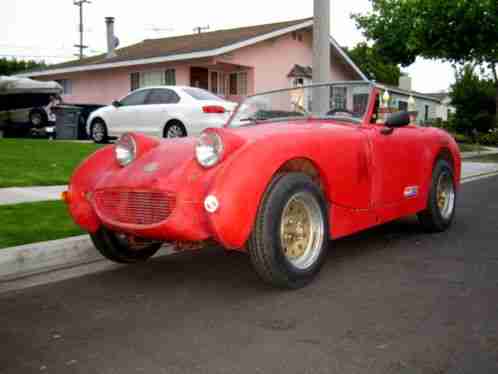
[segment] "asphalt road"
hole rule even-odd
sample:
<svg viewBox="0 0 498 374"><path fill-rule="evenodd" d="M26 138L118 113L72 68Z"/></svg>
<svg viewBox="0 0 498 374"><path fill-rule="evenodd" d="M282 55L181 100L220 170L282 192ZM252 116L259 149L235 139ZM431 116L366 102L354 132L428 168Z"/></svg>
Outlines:
<svg viewBox="0 0 498 374"><path fill-rule="evenodd" d="M457 221L449 232L433 235L423 234L414 219L402 220L331 244L329 257L319 278L307 288L292 292L274 290L260 283L245 256L240 254L226 254L219 250L210 250L197 254L182 254L156 260L149 263L0 295L0 373L7 373L287 373L435 373L498 373L498 176L464 185L460 196Z"/></svg>

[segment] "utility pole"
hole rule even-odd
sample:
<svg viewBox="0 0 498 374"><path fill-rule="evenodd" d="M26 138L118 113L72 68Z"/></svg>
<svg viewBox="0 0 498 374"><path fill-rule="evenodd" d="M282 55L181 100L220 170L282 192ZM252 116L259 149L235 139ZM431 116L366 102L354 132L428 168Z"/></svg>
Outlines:
<svg viewBox="0 0 498 374"><path fill-rule="evenodd" d="M74 5L79 7L79 16L80 20L79 25L80 40L79 44L74 45L75 47L79 49L79 58L82 59L84 58L83 50L89 47L83 44L84 37L83 12L83 5L85 4L89 4L92 2L88 0L73 0Z"/></svg>
<svg viewBox="0 0 498 374"><path fill-rule="evenodd" d="M331 79L330 29L330 0L314 0L314 16L313 39L313 46L312 77L314 84L321 83L329 83ZM313 89L312 106L312 113L326 113L330 108L330 89L328 86Z"/></svg>
<svg viewBox="0 0 498 374"><path fill-rule="evenodd" d="M196 27L192 30L198 34L201 34L203 31L211 29L210 28L210 26L208 25L203 27L201 26Z"/></svg>

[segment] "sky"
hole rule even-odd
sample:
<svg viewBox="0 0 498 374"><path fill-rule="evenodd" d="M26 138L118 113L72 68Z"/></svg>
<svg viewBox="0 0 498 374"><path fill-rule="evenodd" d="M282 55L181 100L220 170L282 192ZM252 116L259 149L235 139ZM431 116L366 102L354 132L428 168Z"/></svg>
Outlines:
<svg viewBox="0 0 498 374"><path fill-rule="evenodd" d="M192 33L193 28L199 26L209 26L211 30L246 26L311 17L313 13L313 0L290 1L286 0L253 0L247 1L225 0L182 0L178 1L166 0L91 0L91 4L85 4L84 9L85 39L84 43L89 46L87 54L103 53L106 49L105 16L112 16L116 18L115 30L122 47L149 38L157 38ZM53 63L70 60L77 51L72 45L79 43L78 25L79 21L79 8L73 5L73 0L2 0L0 4L0 57L13 57L43 60ZM370 9L369 0L331 0L331 33L342 46L352 47L365 39L350 17L351 13L366 12ZM455 81L452 67L447 63L419 59L413 65L403 70L412 76L414 89L421 92L439 92L447 89Z"/></svg>

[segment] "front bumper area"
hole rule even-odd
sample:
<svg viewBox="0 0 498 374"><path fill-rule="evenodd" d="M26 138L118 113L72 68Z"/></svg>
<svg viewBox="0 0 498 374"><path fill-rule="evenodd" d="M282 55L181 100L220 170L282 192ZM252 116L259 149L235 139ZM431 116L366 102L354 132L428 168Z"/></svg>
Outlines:
<svg viewBox="0 0 498 374"><path fill-rule="evenodd" d="M130 190L113 188L97 190L91 200L92 208L101 224L113 230L144 238L165 241L202 241L210 238L209 223L204 211L202 201L186 198L184 194L167 191L149 190Z"/></svg>

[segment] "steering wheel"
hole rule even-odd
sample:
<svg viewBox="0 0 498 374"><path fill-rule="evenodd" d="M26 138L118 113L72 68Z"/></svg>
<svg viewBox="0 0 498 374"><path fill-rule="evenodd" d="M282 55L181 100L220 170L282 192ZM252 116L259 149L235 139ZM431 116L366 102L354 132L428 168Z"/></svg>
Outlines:
<svg viewBox="0 0 498 374"><path fill-rule="evenodd" d="M327 116L332 116L338 113L347 113L353 117L356 115L353 112L346 109L333 109L326 113Z"/></svg>

